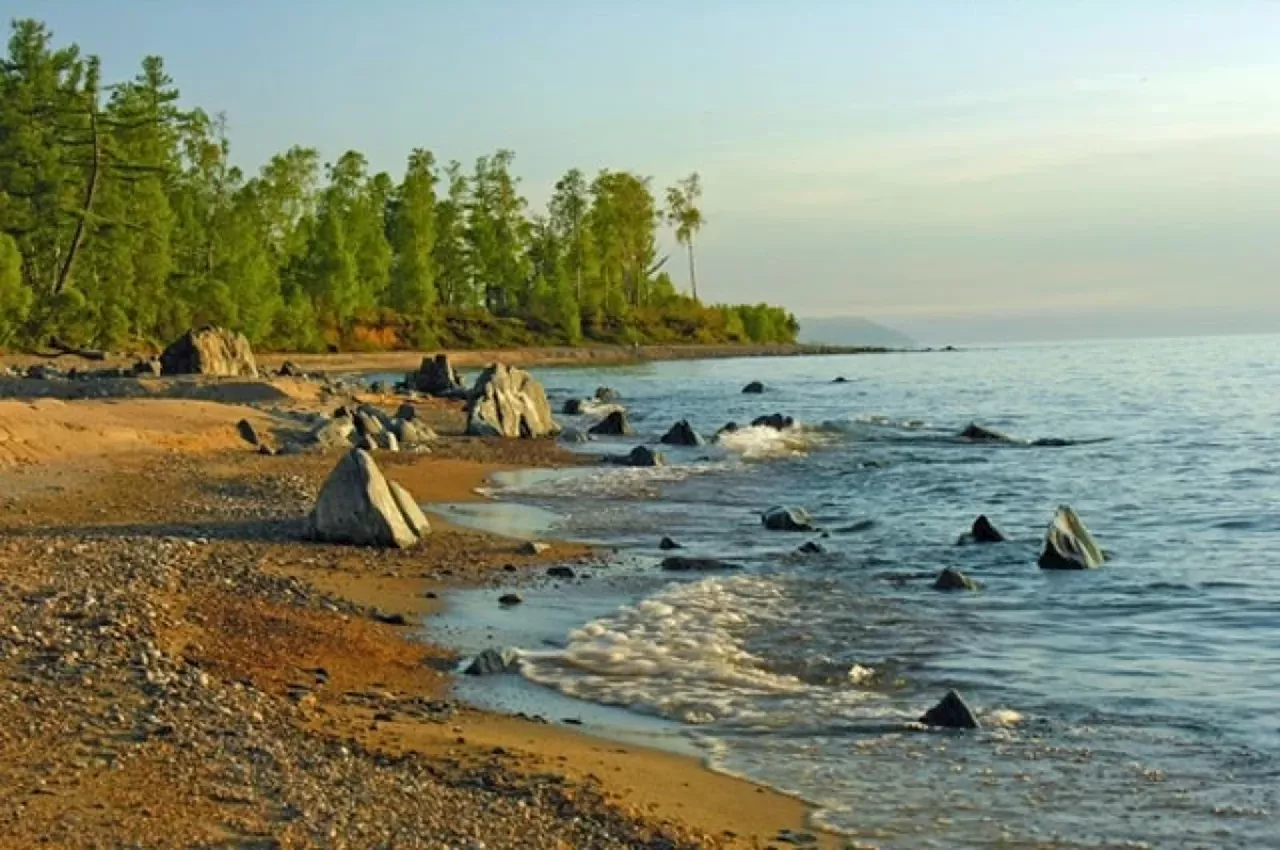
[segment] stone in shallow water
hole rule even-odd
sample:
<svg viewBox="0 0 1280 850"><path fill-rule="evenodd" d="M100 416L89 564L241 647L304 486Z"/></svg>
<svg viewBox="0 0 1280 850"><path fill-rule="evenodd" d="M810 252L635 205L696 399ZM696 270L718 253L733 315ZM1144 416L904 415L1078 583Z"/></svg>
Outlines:
<svg viewBox="0 0 1280 850"><path fill-rule="evenodd" d="M1088 530L1073 509L1066 505L1061 505L1057 510L1046 533L1044 548L1037 562L1042 569L1061 570L1080 570L1100 567L1106 558Z"/></svg>
<svg viewBox="0 0 1280 850"><path fill-rule="evenodd" d="M685 446L700 446L704 444L704 440L687 420L679 420L659 439L662 444Z"/></svg>
<svg viewBox="0 0 1280 850"><path fill-rule="evenodd" d="M978 584L959 571L952 568L945 568L939 575L933 585L934 589L947 591L952 590L978 590Z"/></svg>
<svg viewBox="0 0 1280 850"><path fill-rule="evenodd" d="M1008 538L984 515L979 515L975 520L971 528L970 534L974 542L981 543L992 543L1005 542Z"/></svg>
<svg viewBox="0 0 1280 850"><path fill-rule="evenodd" d="M965 729L978 729L980 725L976 717L960 695L955 690L950 690L938 704L929 710L920 718L920 722L928 726L935 727Z"/></svg>
<svg viewBox="0 0 1280 850"><path fill-rule="evenodd" d="M662 561L661 566L662 570L679 572L698 571L716 571L741 569L740 566L717 558L701 557L671 556Z"/></svg>
<svg viewBox="0 0 1280 850"><path fill-rule="evenodd" d="M683 548L683 546L668 536L665 536L660 540L658 548L662 550L674 550Z"/></svg>
<svg viewBox="0 0 1280 850"><path fill-rule="evenodd" d="M611 412L599 422L589 428L589 433L595 435L622 436L635 434L624 411L616 410Z"/></svg>
<svg viewBox="0 0 1280 850"><path fill-rule="evenodd" d="M814 531L811 517L805 509L776 506L769 509L761 515L761 520L764 527L770 530L785 531Z"/></svg>
<svg viewBox="0 0 1280 850"><path fill-rule="evenodd" d="M758 381L752 381L743 387L742 393L747 394L760 394L764 392L764 385Z"/></svg>
<svg viewBox="0 0 1280 850"><path fill-rule="evenodd" d="M463 670L466 675L496 675L516 671L518 667L518 661L516 653L511 650L500 651L492 649L485 649Z"/></svg>

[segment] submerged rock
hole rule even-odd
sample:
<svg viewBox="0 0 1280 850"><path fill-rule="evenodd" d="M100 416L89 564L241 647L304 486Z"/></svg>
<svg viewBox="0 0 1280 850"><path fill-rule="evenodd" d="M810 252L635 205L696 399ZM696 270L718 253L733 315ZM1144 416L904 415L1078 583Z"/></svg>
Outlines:
<svg viewBox="0 0 1280 850"><path fill-rule="evenodd" d="M584 411L584 404L582 399L567 399L562 406L562 413L566 415L581 415Z"/></svg>
<svg viewBox="0 0 1280 850"><path fill-rule="evenodd" d="M959 694L954 690L949 690L940 702L921 716L919 722L932 727L964 729L978 729L980 725L975 715Z"/></svg>
<svg viewBox="0 0 1280 850"><path fill-rule="evenodd" d="M486 649L476 656L463 671L465 675L496 675L517 671L519 665L517 652L509 649L500 651L492 649Z"/></svg>
<svg viewBox="0 0 1280 850"><path fill-rule="evenodd" d="M552 418L544 387L526 371L498 363L487 368L477 380L468 409L467 433L476 436L497 436L511 438L539 438L556 434L559 428Z"/></svg>
<svg viewBox="0 0 1280 850"><path fill-rule="evenodd" d="M740 565L734 564L717 558L705 557L671 556L664 559L661 563L661 569L668 571L686 572L691 571L717 571L741 569Z"/></svg>
<svg viewBox="0 0 1280 850"><path fill-rule="evenodd" d="M598 402L605 403L619 403L622 399L621 395L615 390L609 387L603 386L595 388L594 397Z"/></svg>
<svg viewBox="0 0 1280 850"><path fill-rule="evenodd" d="M519 594L513 593L509 593L501 596L498 601L501 606L508 607L521 604L524 600Z"/></svg>
<svg viewBox="0 0 1280 850"><path fill-rule="evenodd" d="M1008 538L984 515L979 515L972 524L970 531L961 535L957 541L958 546L971 543L985 544L1005 542Z"/></svg>
<svg viewBox="0 0 1280 850"><path fill-rule="evenodd" d="M703 439L687 420L680 420L671 427L660 439L661 443L669 445L692 446L700 446L706 443Z"/></svg>
<svg viewBox="0 0 1280 850"><path fill-rule="evenodd" d="M843 376L839 376L832 380L832 384L838 384L847 383L848 379Z"/></svg>
<svg viewBox="0 0 1280 850"><path fill-rule="evenodd" d="M816 541L808 541L797 548L797 552L801 554L822 554L826 552L826 548Z"/></svg>
<svg viewBox="0 0 1280 850"><path fill-rule="evenodd" d="M961 572L952 568L945 568L939 575L933 585L934 589L946 591L955 590L977 590L979 585Z"/></svg>
<svg viewBox="0 0 1280 850"><path fill-rule="evenodd" d="M614 462L622 465L634 467L658 467L666 465L666 457L660 452L656 452L644 446L637 446L627 455L614 458Z"/></svg>
<svg viewBox="0 0 1280 850"><path fill-rule="evenodd" d="M1066 505L1060 505L1057 510L1046 533L1044 548L1037 562L1042 569L1065 570L1090 569L1100 567L1105 560L1105 556L1088 530L1073 509Z"/></svg>
<svg viewBox="0 0 1280 850"><path fill-rule="evenodd" d="M764 392L764 385L758 381L752 381L743 387L742 393L747 394L760 394Z"/></svg>
<svg viewBox="0 0 1280 850"><path fill-rule="evenodd" d="M560 435L560 441L567 443L585 443L590 441L589 435L580 429L575 427L570 426L563 429Z"/></svg>
<svg viewBox="0 0 1280 850"><path fill-rule="evenodd" d="M761 520L765 528L777 531L806 532L815 530L811 517L808 512L800 508L790 508L779 506L775 506L762 513Z"/></svg>
<svg viewBox="0 0 1280 850"><path fill-rule="evenodd" d="M426 520L407 493L398 496L382 474L372 456L362 449L353 449L341 458L324 483L310 516L311 533L318 540L369 546L408 548L418 543ZM401 505L407 501L411 507Z"/></svg>
<svg viewBox="0 0 1280 850"><path fill-rule="evenodd" d="M682 549L683 546L668 536L664 536L659 542L658 547L661 550L667 551L671 550Z"/></svg>
<svg viewBox="0 0 1280 850"><path fill-rule="evenodd" d="M739 426L735 421L730 421L716 431L714 436L718 440L722 435L735 433L739 430Z"/></svg>
<svg viewBox="0 0 1280 850"><path fill-rule="evenodd" d="M621 410L616 410L611 412L599 422L589 428L589 433L596 435L621 436L633 435L634 431L629 422L625 412Z"/></svg>
<svg viewBox="0 0 1280 850"><path fill-rule="evenodd" d="M795 418L778 413L774 413L758 417L752 421L752 427L768 427L777 430L782 430L792 427L795 423Z"/></svg>
<svg viewBox="0 0 1280 850"><path fill-rule="evenodd" d="M963 439L978 442L991 442L1012 443L1017 442L1012 438L998 431L981 426L976 423L972 422L963 429L958 436Z"/></svg>
<svg viewBox="0 0 1280 850"><path fill-rule="evenodd" d="M546 571L546 575L551 578L568 579L574 579L577 575L571 566L550 566Z"/></svg>
<svg viewBox="0 0 1280 850"><path fill-rule="evenodd" d="M166 375L187 375L192 374L222 377L242 377L257 378L259 373L249 341L243 334L214 326L207 326L188 331L168 346L160 356L162 373Z"/></svg>

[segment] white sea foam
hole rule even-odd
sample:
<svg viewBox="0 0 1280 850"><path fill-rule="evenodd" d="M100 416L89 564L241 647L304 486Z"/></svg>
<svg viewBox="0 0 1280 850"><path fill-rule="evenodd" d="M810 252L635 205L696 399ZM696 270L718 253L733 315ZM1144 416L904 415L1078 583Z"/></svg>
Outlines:
<svg viewBox="0 0 1280 850"><path fill-rule="evenodd" d="M780 430L765 426L756 426L744 427L732 432L723 432L717 439L717 444L727 450L748 459L798 455L804 454L822 441L820 433L797 426Z"/></svg>

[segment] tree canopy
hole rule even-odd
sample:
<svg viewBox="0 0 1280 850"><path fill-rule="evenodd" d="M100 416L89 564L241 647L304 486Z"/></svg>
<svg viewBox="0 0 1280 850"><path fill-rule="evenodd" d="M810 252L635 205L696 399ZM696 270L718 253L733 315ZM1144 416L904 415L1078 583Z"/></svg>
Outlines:
<svg viewBox="0 0 1280 850"><path fill-rule="evenodd" d="M419 147L410 153L402 176L371 172L365 156L353 150L324 165L315 149L294 146L249 175L233 164L225 117L180 106L179 92L159 57L145 57L133 79L104 83L97 59L75 45L59 46L41 22L13 22L6 61L0 64L0 347L39 347L53 337L69 345L115 348L160 345L194 324L219 323L241 330L257 345L281 349L576 344L583 342L792 342L799 326L787 311L766 305L704 306L697 301L692 238L705 223L699 208L701 185L695 173L670 189L660 204L646 175L605 169L593 177L571 168L556 184L546 210L532 210L521 189L513 152L502 148L466 167ZM666 223L688 252L691 298L678 292L659 253L660 227Z"/></svg>

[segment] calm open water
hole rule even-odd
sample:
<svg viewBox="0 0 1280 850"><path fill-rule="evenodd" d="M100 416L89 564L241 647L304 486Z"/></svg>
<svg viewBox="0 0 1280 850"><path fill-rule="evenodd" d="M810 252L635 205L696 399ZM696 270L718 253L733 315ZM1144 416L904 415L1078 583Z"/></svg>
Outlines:
<svg viewBox="0 0 1280 850"><path fill-rule="evenodd" d="M1280 847L1280 336L1038 345L945 353L661 363L627 368L535 370L557 405L607 384L622 393L639 435L589 447L621 451L656 437L682 417L708 436L724 423L778 410L803 422L783 436L754 429L708 448L668 450L672 469L597 469L511 479L501 495L558 515L553 534L619 545L632 566L604 592L586 593L577 619L560 604L542 641L527 637L525 676L560 694L678 723L718 767L800 794L822 806L821 820L867 846L885 848ZM1100 571L1045 573L1034 565L1043 530L1058 503L1072 504L1112 558ZM698 553L743 563L741 572L679 578L657 570L657 540L667 533ZM986 725L977 733L922 732L909 724L950 688L960 689ZM757 515L772 504L804 506L829 533L823 555L793 553L810 535L766 532ZM1047 447L966 444L952 437L972 419L1023 439L1067 438L1078 445ZM1015 541L994 547L955 545L977 513L986 513ZM956 566L984 585L979 593L939 593L930 584L944 566ZM739 392L749 379L768 385L763 396Z"/></svg>

